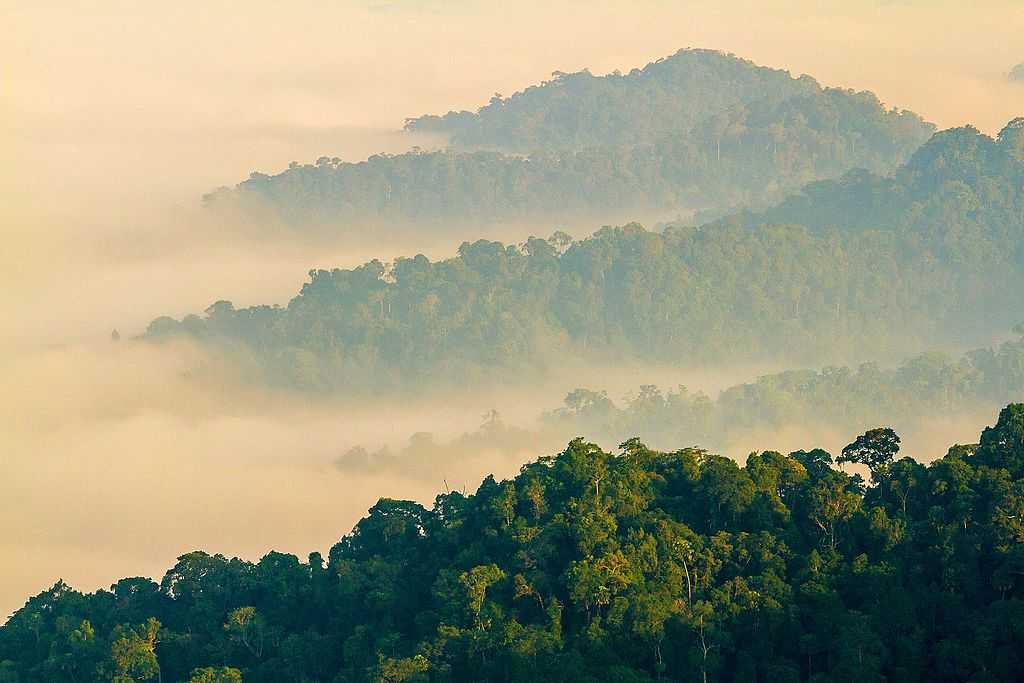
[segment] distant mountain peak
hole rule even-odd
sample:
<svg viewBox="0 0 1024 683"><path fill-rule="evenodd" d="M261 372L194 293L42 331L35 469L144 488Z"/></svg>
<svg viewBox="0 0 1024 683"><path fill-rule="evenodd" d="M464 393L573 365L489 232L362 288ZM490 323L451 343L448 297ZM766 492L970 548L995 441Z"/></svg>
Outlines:
<svg viewBox="0 0 1024 683"><path fill-rule="evenodd" d="M616 71L597 77L586 69L575 72L553 71L552 78L506 96L496 95L475 111L456 111L407 119L406 130L449 134L452 145L526 151L555 148L570 149L604 143L617 144L650 143L668 133L689 130L708 117L737 106L766 99L776 100L822 92L822 87L810 76L793 77L788 71L759 65L728 52L703 48L686 48L625 73ZM634 125L638 118L645 118L645 126Z"/></svg>

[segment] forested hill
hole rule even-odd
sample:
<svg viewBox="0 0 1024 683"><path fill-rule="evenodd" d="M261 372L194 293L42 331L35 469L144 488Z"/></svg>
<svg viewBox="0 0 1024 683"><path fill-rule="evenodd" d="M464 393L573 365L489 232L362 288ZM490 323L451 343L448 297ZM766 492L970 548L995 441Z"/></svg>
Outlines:
<svg viewBox="0 0 1024 683"><path fill-rule="evenodd" d="M661 447L690 439L713 448L721 448L746 435L776 431L804 424L842 434L866 425L886 421L894 424L911 425L969 414L1024 398L1024 323L1016 329L1019 338L992 348L972 350L953 360L938 352L920 354L891 369L869 361L854 368L830 366L820 370L798 369L760 376L756 380L726 388L713 398L684 386L663 388L645 384L624 399L609 396L606 390L578 388L568 393L562 407L547 414L544 422L560 434L586 433L603 441L620 440L632 434L644 434L649 444Z"/></svg>
<svg viewBox="0 0 1024 683"><path fill-rule="evenodd" d="M930 128L912 113L883 110L873 94L822 88L811 76L792 77L789 72L756 65L750 61L714 50L686 49L629 72L595 76L586 70L575 73L555 72L551 80L504 98L498 95L474 113L466 111L408 119L407 130L445 133L456 146L496 148L524 152L546 149L577 149L605 146L651 145L674 133L699 133L707 142L714 143L713 132L730 139L743 129L771 112L786 112L774 122L781 126L800 109L782 104L825 95L837 108L828 124L856 130L870 146L888 137L891 145L907 144L926 135Z"/></svg>
<svg viewBox="0 0 1024 683"><path fill-rule="evenodd" d="M548 240L532 238L519 247L486 241L462 244L456 257L432 263L422 255L385 264L376 260L354 269L316 270L287 307L259 306L237 310L228 301L217 302L201 317L155 319L147 336L183 333L251 348L273 379L326 388L380 387L417 378L469 377L499 368L542 369L554 352L685 363L775 359L809 363L900 354L948 341L973 343L1003 333L1024 318L1024 155L1021 151L1023 129L1017 121L995 141L967 128L939 134L890 179L862 174L809 187L804 195L763 216L742 216L700 228L672 226L657 234L635 225L602 229L591 237L571 243L563 234Z"/></svg>
<svg viewBox="0 0 1024 683"><path fill-rule="evenodd" d="M771 210L743 215L746 224L781 223L802 224L819 231L835 226L847 230L861 230L900 226L932 239L946 240L945 233L976 231L1019 234L1024 215L1014 203L1024 185L1024 118L1017 118L1006 125L994 139L969 126L940 132L933 137L889 178L862 171L854 171L839 179L812 183Z"/></svg>
<svg viewBox="0 0 1024 683"><path fill-rule="evenodd" d="M976 445L955 446L928 466L900 454L900 438L890 428L873 429L853 440L836 459L822 450L752 453L744 465L693 447L660 453L631 438L614 454L577 438L561 454L526 464L512 481L485 479L475 494L443 493L429 509L414 502L383 499L325 557L314 551L306 561L273 551L256 563L195 551L181 556L159 583L143 578L122 579L108 590L85 595L61 582L29 600L0 630L0 677L21 683L83 681L418 683L477 681L547 681L563 683L672 681L879 682L1021 681L1024 668L1024 403L1006 407ZM869 481L836 467L858 465Z"/></svg>
<svg viewBox="0 0 1024 683"><path fill-rule="evenodd" d="M409 130L453 133L452 149L377 156L356 164L325 156L274 175L256 173L233 189L223 189L207 196L210 206L241 206L274 213L301 228L345 232L365 223L387 231L413 225L477 222L483 224L532 220L563 221L600 216L622 220L638 213L670 218L693 210L768 205L812 180L836 177L855 167L886 173L906 159L935 129L913 113L885 109L872 93L822 88L809 76L798 79L715 51L685 51L625 76L561 75L551 82L486 106L478 113L411 120Z"/></svg>

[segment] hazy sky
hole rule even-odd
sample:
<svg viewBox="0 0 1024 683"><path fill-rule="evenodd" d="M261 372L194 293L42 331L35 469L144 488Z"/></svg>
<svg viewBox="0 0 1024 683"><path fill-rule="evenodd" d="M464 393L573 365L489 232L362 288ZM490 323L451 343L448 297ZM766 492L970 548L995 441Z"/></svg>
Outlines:
<svg viewBox="0 0 1024 683"><path fill-rule="evenodd" d="M826 84L875 90L886 103L913 109L944 127L970 122L991 133L1024 109L1024 89L1007 82L1006 72L1024 59L1024 4L1016 0L825 0L809 1L521 0L515 4L466 0L350 0L343 2L246 2L189 2L167 3L2 1L3 100L24 155L60 177L105 186L110 178L90 173L100 161L79 158L106 150L104 164L123 164L121 174L137 168L154 178L119 178L157 192L197 191L244 177L250 169L276 170L292 159L310 159L323 154L361 158L386 143L347 134L368 128L399 128L406 116L480 106L495 90L506 94L546 78L555 70L627 70L687 46L724 49L767 65L813 75Z"/></svg>
<svg viewBox="0 0 1024 683"><path fill-rule="evenodd" d="M887 104L912 109L943 127L971 122L991 134L1024 109L1024 85L1008 83L1006 72L1024 59L1024 3L1014 0L658 1L564 1L384 0L328 2L63 2L0 0L0 229L0 301L6 322L0 338L0 523L0 617L61 575L90 590L131 572L157 572L194 546L255 557L265 549L324 550L378 494L431 496L423 483L345 480L318 467L352 444L446 424L450 430L474 427L480 417L475 406L440 415L411 411L398 429L370 414L340 413L285 397L243 390L231 381L196 387L180 378L202 364L188 353L113 352L106 338L112 326L136 334L155 315L199 310L223 295L241 304L288 300L312 266L351 265L371 257L431 248L437 256L455 248L447 243L322 245L245 240L231 225L209 223L194 212L197 198L207 189L324 155L354 159L407 147L411 141L396 132L405 117L480 106L495 92L507 94L549 77L552 71L631 69L685 47L717 48L832 85L874 90ZM956 434L977 434L973 419Z"/></svg>

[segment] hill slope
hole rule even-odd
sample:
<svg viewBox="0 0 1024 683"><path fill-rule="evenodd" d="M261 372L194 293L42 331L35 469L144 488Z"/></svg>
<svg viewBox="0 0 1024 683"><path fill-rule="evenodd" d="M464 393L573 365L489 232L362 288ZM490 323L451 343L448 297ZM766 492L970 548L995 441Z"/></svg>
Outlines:
<svg viewBox="0 0 1024 683"><path fill-rule="evenodd" d="M697 680L848 681L962 681L983 670L989 682L1024 678L1024 591L1021 516L1024 504L1024 403L1006 407L976 446L957 446L927 467L908 457L897 460L900 438L888 429L870 430L849 445L836 462L869 463L871 483L835 468L832 456L822 450L752 453L744 466L695 448L660 453L631 438L614 455L577 438L561 454L528 463L512 481L485 479L475 494L443 493L430 510L414 502L383 499L324 558L315 551L306 561L273 551L256 563L195 551L181 556L158 584L145 578L122 579L108 590L86 596L61 583L31 599L0 630L0 676L25 683L60 680L277 681L395 682L470 681L628 682Z"/></svg>

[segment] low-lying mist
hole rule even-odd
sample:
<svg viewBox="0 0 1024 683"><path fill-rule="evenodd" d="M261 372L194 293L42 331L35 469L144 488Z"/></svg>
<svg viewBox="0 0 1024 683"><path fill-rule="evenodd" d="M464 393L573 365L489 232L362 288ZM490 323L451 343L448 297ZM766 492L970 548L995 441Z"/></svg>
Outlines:
<svg viewBox="0 0 1024 683"><path fill-rule="evenodd" d="M845 428L811 421L732 432L710 444L697 439L669 444L670 423L650 437L580 421L552 419L567 392L580 385L604 387L613 398L630 397L641 383L680 384L713 395L768 368L737 368L717 371L634 367L568 367L535 386L503 389L498 385L372 399L271 390L253 381L244 368L206 349L178 341L159 344L106 339L6 353L1 367L8 389L0 399L0 430L4 494L0 499L0 613L6 616L30 596L61 578L82 589L105 587L121 575L157 575L181 553L200 547L255 560L270 549L303 554L312 549L326 550L380 497L409 498L428 503L444 489L474 491L484 476L508 477L530 459L557 452L579 434L611 450L628 437L641 436L653 447L671 449L694 445L711 447L740 460L753 450L823 447L835 453L868 425ZM980 405L955 416L893 423L904 438L904 451L926 461L939 456L954 442L973 442L996 410Z"/></svg>
<svg viewBox="0 0 1024 683"><path fill-rule="evenodd" d="M400 473L341 473L332 462L347 449L360 443L395 444L396 435L429 430L446 437L479 421L476 409L467 416L458 408L430 410L429 406L339 405L261 390L234 376L218 373L216 359L204 358L192 347L108 342L42 350L4 359L5 390L0 408L4 493L0 498L0 613L6 616L24 600L59 577L81 587L102 587L123 573L153 575L187 549L208 547L247 557L258 557L271 548L295 552L328 547L380 496L431 500L444 481L470 486L490 470L505 475L515 470L482 454L447 471L439 465L434 478L405 477Z"/></svg>

